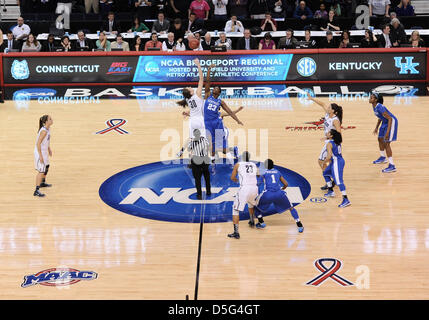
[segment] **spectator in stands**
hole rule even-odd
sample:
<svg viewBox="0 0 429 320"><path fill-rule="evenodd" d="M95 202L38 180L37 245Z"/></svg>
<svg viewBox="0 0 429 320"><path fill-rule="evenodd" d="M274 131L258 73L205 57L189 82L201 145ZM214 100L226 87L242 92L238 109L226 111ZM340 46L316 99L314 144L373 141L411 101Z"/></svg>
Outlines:
<svg viewBox="0 0 429 320"><path fill-rule="evenodd" d="M111 49L121 49L124 51L130 51L129 45L127 41L124 41L122 35L120 34L119 33L116 37L116 41L112 42L111 45Z"/></svg>
<svg viewBox="0 0 429 320"><path fill-rule="evenodd" d="M314 18L313 17L313 14L309 7L308 8L305 1L301 1L300 0L299 5L295 10L293 17L297 19L305 20Z"/></svg>
<svg viewBox="0 0 429 320"><path fill-rule="evenodd" d="M152 32L151 36L151 40L147 41L144 48L145 52L146 50L147 52L149 47L154 48L162 48L162 43L158 40L158 36L156 32Z"/></svg>
<svg viewBox="0 0 429 320"><path fill-rule="evenodd" d="M62 15L64 20L63 27L66 31L70 29L70 15L72 11L72 0L58 0L57 6L55 12L57 14L58 14Z"/></svg>
<svg viewBox="0 0 429 320"><path fill-rule="evenodd" d="M242 33L244 30L243 24L237 19L237 16L233 15L231 16L231 20L227 21L225 27L225 31L226 33L233 32L238 32Z"/></svg>
<svg viewBox="0 0 429 320"><path fill-rule="evenodd" d="M118 22L116 18L115 20L115 15L113 12L109 12L108 15L107 21L104 22L102 27L102 31L108 32L113 34L117 34L121 32L119 20Z"/></svg>
<svg viewBox="0 0 429 320"><path fill-rule="evenodd" d="M21 41L26 40L31 31L30 27L26 24L24 24L24 19L21 17L20 16L17 20L17 24L12 30L14 36L16 40Z"/></svg>
<svg viewBox="0 0 429 320"><path fill-rule="evenodd" d="M389 17L390 0L370 0L368 1L369 7L369 12L370 16L383 17Z"/></svg>
<svg viewBox="0 0 429 320"><path fill-rule="evenodd" d="M261 50L272 49L276 49L276 47L275 43L272 39L272 37L270 33L268 31L266 34L265 32L264 38L260 40L259 44L259 48L257 49Z"/></svg>
<svg viewBox="0 0 429 320"><path fill-rule="evenodd" d="M30 51L40 51L41 49L41 45L37 40L32 33L30 33L27 38L27 39L23 44L21 52Z"/></svg>
<svg viewBox="0 0 429 320"><path fill-rule="evenodd" d="M396 12L398 16L413 16L415 15L414 8L411 4L410 0L402 0L399 4L395 11Z"/></svg>
<svg viewBox="0 0 429 320"><path fill-rule="evenodd" d="M140 22L140 18L137 16L135 16L133 20L133 27L127 31L130 32L140 32L145 33L150 31L150 29L142 22Z"/></svg>
<svg viewBox="0 0 429 320"><path fill-rule="evenodd" d="M184 42L186 49L186 50L201 51L203 50L201 43L201 41L199 47L195 49L191 49L189 46L190 41L193 41L191 40L196 39L195 35L193 33L189 33L184 41Z"/></svg>
<svg viewBox="0 0 429 320"><path fill-rule="evenodd" d="M286 32L286 36L281 38L280 39L278 43L278 48L281 49L295 49L298 44L297 38L293 37L293 30L291 29L287 29Z"/></svg>
<svg viewBox="0 0 429 320"><path fill-rule="evenodd" d="M99 6L101 17L104 19L109 15L112 10L113 4L113 0L100 0L99 2Z"/></svg>
<svg viewBox="0 0 429 320"><path fill-rule="evenodd" d="M364 39L362 39L360 47L363 48L373 48L377 47L377 39L371 30L367 29L366 28Z"/></svg>
<svg viewBox="0 0 429 320"><path fill-rule="evenodd" d="M231 50L232 48L232 43L231 39L227 38L225 33L223 32L222 31L219 35L219 39L215 41L215 46L225 46L227 50Z"/></svg>
<svg viewBox="0 0 429 320"><path fill-rule="evenodd" d="M91 7L95 14L98 14L99 12L99 0L86 0L84 1L85 5L85 13L87 14L91 13Z"/></svg>
<svg viewBox="0 0 429 320"><path fill-rule="evenodd" d="M253 38L249 29L245 29L243 33L244 33L244 36L237 41L236 49L239 50L254 50L258 49L258 42L254 37Z"/></svg>
<svg viewBox="0 0 429 320"><path fill-rule="evenodd" d="M276 32L277 30L277 24L275 20L273 20L270 12L266 12L265 14L265 18L261 23L261 27L262 31L271 31Z"/></svg>
<svg viewBox="0 0 429 320"><path fill-rule="evenodd" d="M399 46L402 44L407 42L406 35L404 27L397 18L393 18L391 22L391 26L390 31L392 38L394 41L394 46Z"/></svg>
<svg viewBox="0 0 429 320"><path fill-rule="evenodd" d="M285 16L286 2L285 0L268 0L267 3L268 7L268 11L270 11L271 12L273 17L278 18L282 18Z"/></svg>
<svg viewBox="0 0 429 320"><path fill-rule="evenodd" d="M71 45L70 38L66 35L61 38L60 47L63 49L60 51L69 52L67 51L72 51L72 47Z"/></svg>
<svg viewBox="0 0 429 320"><path fill-rule="evenodd" d="M190 0L169 0L170 7L173 12L172 13L169 17L184 19L188 18L188 12L190 5Z"/></svg>
<svg viewBox="0 0 429 320"><path fill-rule="evenodd" d="M285 2L285 14L286 18L292 18L295 11L296 5L296 0L284 0Z"/></svg>
<svg viewBox="0 0 429 320"><path fill-rule="evenodd" d="M204 39L201 43L203 50L211 50L211 47L215 45L215 43L214 39L211 38L211 34L208 32L204 35Z"/></svg>
<svg viewBox="0 0 429 320"><path fill-rule="evenodd" d="M55 11L56 5L56 0L39 0L39 1L36 6L35 11L43 13L51 13Z"/></svg>
<svg viewBox="0 0 429 320"><path fill-rule="evenodd" d="M326 31L326 38L323 39L320 43L319 47L322 48L338 48L338 46L336 43L335 39L334 39L332 31L328 31L330 30Z"/></svg>
<svg viewBox="0 0 429 320"><path fill-rule="evenodd" d="M78 38L75 44L74 50L77 51L92 51L93 47L92 41L86 38L85 34L81 29L77 34Z"/></svg>
<svg viewBox="0 0 429 320"><path fill-rule="evenodd" d="M409 41L413 48L414 47L425 47L425 44L423 39L421 39L419 32L416 30L415 29L412 33L410 38Z"/></svg>
<svg viewBox="0 0 429 320"><path fill-rule="evenodd" d="M156 12L155 12L156 14L160 12L164 12L166 11L169 0L156 0L154 8Z"/></svg>
<svg viewBox="0 0 429 320"><path fill-rule="evenodd" d="M308 42L309 43L309 47L307 48L317 48L317 44L316 40L312 39L311 36L311 30L309 29L305 29L305 34L304 41Z"/></svg>
<svg viewBox="0 0 429 320"><path fill-rule="evenodd" d="M170 26L169 32L173 32L174 36L174 38L178 41L183 39L185 35L185 29L180 18L176 18L174 21L173 25Z"/></svg>
<svg viewBox="0 0 429 320"><path fill-rule="evenodd" d="M145 49L142 40L140 36L136 35L134 39L134 43L132 47L132 51L144 51Z"/></svg>
<svg viewBox="0 0 429 320"><path fill-rule="evenodd" d="M177 44L174 38L174 33L170 32L167 34L167 38L162 44L162 51L175 51L176 49L176 44Z"/></svg>
<svg viewBox="0 0 429 320"><path fill-rule="evenodd" d="M152 18L153 9L152 7L153 1L151 0L134 0L135 2L134 4L137 9L137 13L139 17L141 20L150 19Z"/></svg>
<svg viewBox="0 0 429 320"><path fill-rule="evenodd" d="M318 19L328 19L328 12L326 11L326 7L324 3L322 3L324 2L320 3L320 8L314 14L313 18Z"/></svg>
<svg viewBox="0 0 429 320"><path fill-rule="evenodd" d="M321 30L326 31L332 30L339 31L340 29L338 21L335 15L335 11L334 10L330 10L328 15L328 19L326 20L322 20L322 24L320 28Z"/></svg>
<svg viewBox="0 0 429 320"><path fill-rule="evenodd" d="M8 31L7 34L7 39L3 41L2 45L0 47L0 52L5 52L5 50L9 51L13 49L19 49L19 42L15 40L13 35L12 31Z"/></svg>
<svg viewBox="0 0 429 320"><path fill-rule="evenodd" d="M111 44L109 40L107 38L104 31L101 31L99 35L99 39L97 40L95 45L98 50L109 51L111 51Z"/></svg>
<svg viewBox="0 0 429 320"><path fill-rule="evenodd" d="M195 13L196 12L191 12L189 16L189 19L186 26L185 27L185 34L190 32L193 33L199 31L203 28L204 20L200 19L198 19Z"/></svg>
<svg viewBox="0 0 429 320"><path fill-rule="evenodd" d="M248 15L247 10L248 0L229 0L230 14L232 16L236 16L239 20L243 20L247 18Z"/></svg>
<svg viewBox="0 0 429 320"><path fill-rule="evenodd" d="M339 47L340 48L345 48L350 47L350 32L347 30L343 30L341 36Z"/></svg>
<svg viewBox="0 0 429 320"><path fill-rule="evenodd" d="M343 16L346 17L350 18L355 16L356 1L354 0L343 0L341 4L343 8Z"/></svg>
<svg viewBox="0 0 429 320"><path fill-rule="evenodd" d="M164 14L163 12L159 12L158 15L158 20L155 21L152 28L152 32L156 32L162 34L164 34L168 32L170 26L170 22L166 19L165 20Z"/></svg>
<svg viewBox="0 0 429 320"><path fill-rule="evenodd" d="M377 37L377 46L381 48L389 48L393 47L394 42L395 42L390 33L390 26L387 24L382 27L382 34Z"/></svg>
<svg viewBox="0 0 429 320"><path fill-rule="evenodd" d="M196 0L192 1L190 6L189 9L189 16L192 12L196 14L196 18L198 19L207 20L209 15L210 7L208 3L204 0Z"/></svg>
<svg viewBox="0 0 429 320"><path fill-rule="evenodd" d="M343 16L342 15L341 8L340 4L338 0L335 0L330 8L330 10L333 10L334 11L336 16L339 17Z"/></svg>
<svg viewBox="0 0 429 320"><path fill-rule="evenodd" d="M249 0L248 3L248 12L252 20L253 19L264 19L266 13L268 9L268 5L267 0Z"/></svg>
<svg viewBox="0 0 429 320"><path fill-rule="evenodd" d="M213 20L218 21L225 21L228 19L227 10L228 0L212 0L213 5L214 7Z"/></svg>

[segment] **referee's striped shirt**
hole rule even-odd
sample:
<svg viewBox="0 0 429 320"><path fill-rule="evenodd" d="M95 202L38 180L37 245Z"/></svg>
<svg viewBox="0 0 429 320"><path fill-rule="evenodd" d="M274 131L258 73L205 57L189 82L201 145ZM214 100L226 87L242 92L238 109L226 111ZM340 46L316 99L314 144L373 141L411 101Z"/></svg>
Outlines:
<svg viewBox="0 0 429 320"><path fill-rule="evenodd" d="M209 142L205 137L201 136L198 140L193 139L189 142L188 146L188 150L191 151L193 157L206 157L208 156Z"/></svg>

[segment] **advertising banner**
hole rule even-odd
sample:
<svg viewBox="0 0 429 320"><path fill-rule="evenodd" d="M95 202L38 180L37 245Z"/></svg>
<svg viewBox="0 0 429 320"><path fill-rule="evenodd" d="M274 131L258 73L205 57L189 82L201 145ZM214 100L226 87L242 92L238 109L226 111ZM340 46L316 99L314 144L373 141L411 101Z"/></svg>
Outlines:
<svg viewBox="0 0 429 320"><path fill-rule="evenodd" d="M66 83L171 83L198 82L198 70L193 60L198 56L205 76L209 65L214 65L211 81L216 82L257 82L261 83L271 81L345 81L358 80L362 81L373 80L421 80L426 79L426 52L390 52L364 53L360 52L352 53L348 52L344 53L325 53L321 51L309 54L286 53L272 54L237 54L165 55L117 56L113 55L99 56L43 56L19 57L3 56L4 83L9 84Z"/></svg>
<svg viewBox="0 0 429 320"><path fill-rule="evenodd" d="M138 56L52 56L11 57L3 56L3 62L4 82L7 83L108 83L128 83L132 81L135 69L137 64Z"/></svg>

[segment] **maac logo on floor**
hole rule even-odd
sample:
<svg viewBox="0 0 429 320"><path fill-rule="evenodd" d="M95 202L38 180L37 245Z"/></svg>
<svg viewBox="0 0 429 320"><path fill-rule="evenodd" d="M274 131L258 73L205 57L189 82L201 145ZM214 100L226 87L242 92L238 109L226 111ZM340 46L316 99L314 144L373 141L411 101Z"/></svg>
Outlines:
<svg viewBox="0 0 429 320"><path fill-rule="evenodd" d="M240 186L230 180L232 166L228 164L216 164L216 174L211 174L211 187L212 195L203 200L197 200L196 191L192 171L181 160L176 163L166 164L160 162L152 163L128 169L118 173L108 179L101 185L99 192L101 199L110 206L125 213L144 218L165 221L195 223L200 222L200 216L204 216L204 222L225 222L232 220L232 206L235 196ZM311 189L309 182L299 174L286 168L275 166L285 178L289 185L286 191L291 202L295 206L304 201L310 193ZM248 219L247 207L240 215L240 219ZM261 172L265 171L262 164L257 163ZM274 208L270 208L268 215L275 213ZM261 192L264 185L259 185ZM204 178L201 183L204 187Z"/></svg>
<svg viewBox="0 0 429 320"><path fill-rule="evenodd" d="M66 286L77 283L82 280L93 280L97 278L97 273L92 271L80 271L75 269L69 268L53 268L49 269L43 270L35 274L28 275L24 277L24 281L20 286L24 288L34 285L39 284L45 286Z"/></svg>

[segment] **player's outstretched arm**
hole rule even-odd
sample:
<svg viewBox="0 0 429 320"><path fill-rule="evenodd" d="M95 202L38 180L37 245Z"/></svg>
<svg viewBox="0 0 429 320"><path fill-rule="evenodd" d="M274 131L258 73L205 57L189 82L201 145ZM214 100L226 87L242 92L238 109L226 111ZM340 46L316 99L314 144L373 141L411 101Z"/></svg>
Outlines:
<svg viewBox="0 0 429 320"><path fill-rule="evenodd" d="M201 98L202 98L202 90L204 79L204 78L201 66L198 58L194 59L194 61L195 65L196 64L198 68L199 78L198 86L196 91L196 95Z"/></svg>
<svg viewBox="0 0 429 320"><path fill-rule="evenodd" d="M211 78L211 72L212 68L216 65L211 64L208 68L206 77L205 88L205 99L206 99L210 96Z"/></svg>
<svg viewBox="0 0 429 320"><path fill-rule="evenodd" d="M327 114L327 108L328 108L326 104L320 100L316 99L312 97L307 93L307 96L309 100L313 101L324 109L324 110Z"/></svg>
<svg viewBox="0 0 429 320"><path fill-rule="evenodd" d="M235 113L231 111L231 110L222 99L221 103L221 107L235 120L238 124L243 125L243 124L238 118L235 114Z"/></svg>
<svg viewBox="0 0 429 320"><path fill-rule="evenodd" d="M239 112L243 109L245 108L242 106L241 106L235 110L231 111L235 114ZM221 112L221 116L220 114L221 118L223 118L229 116L229 114L225 112Z"/></svg>

